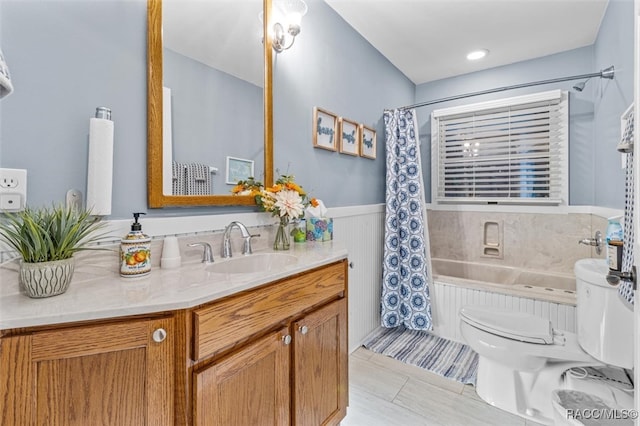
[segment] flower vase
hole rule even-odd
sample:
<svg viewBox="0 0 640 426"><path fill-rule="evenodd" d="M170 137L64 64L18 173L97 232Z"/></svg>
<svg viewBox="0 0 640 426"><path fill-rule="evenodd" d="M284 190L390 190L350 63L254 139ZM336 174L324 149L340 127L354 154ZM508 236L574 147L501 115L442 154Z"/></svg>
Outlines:
<svg viewBox="0 0 640 426"><path fill-rule="evenodd" d="M285 217L281 217L277 229L273 247L274 250L290 250L290 239L288 231L289 220Z"/></svg>

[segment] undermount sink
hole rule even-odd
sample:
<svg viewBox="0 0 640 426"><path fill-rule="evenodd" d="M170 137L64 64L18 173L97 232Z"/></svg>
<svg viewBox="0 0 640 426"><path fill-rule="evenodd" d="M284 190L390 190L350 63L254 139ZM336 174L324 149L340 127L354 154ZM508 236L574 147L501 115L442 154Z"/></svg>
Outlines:
<svg viewBox="0 0 640 426"><path fill-rule="evenodd" d="M290 265L297 263L298 259L296 256L282 253L259 253L241 257L235 257L227 260L223 260L205 267L208 272L218 273L233 274L251 273L275 271Z"/></svg>

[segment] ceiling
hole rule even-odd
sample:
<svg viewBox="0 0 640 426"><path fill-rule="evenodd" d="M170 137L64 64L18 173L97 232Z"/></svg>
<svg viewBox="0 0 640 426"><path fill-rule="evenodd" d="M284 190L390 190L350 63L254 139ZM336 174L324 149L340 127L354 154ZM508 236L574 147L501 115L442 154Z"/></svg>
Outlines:
<svg viewBox="0 0 640 426"><path fill-rule="evenodd" d="M411 80L418 84L535 58L590 45L595 42L608 0L324 0L346 21ZM473 49L489 49L489 54L483 59L473 62L466 60L466 54Z"/></svg>
<svg viewBox="0 0 640 426"><path fill-rule="evenodd" d="M179 53L185 56L249 82L263 88L263 46L261 42L262 31L259 16L262 10L262 0L163 0L163 46Z"/></svg>
<svg viewBox="0 0 640 426"><path fill-rule="evenodd" d="M323 0L413 82L418 84L544 56L594 44L608 0ZM260 22L258 16L263 0L163 0L163 39L165 46L192 58L260 86L263 78ZM487 48L490 55L472 63L465 58L470 49ZM304 24L309 15L302 19L302 31L299 37L305 37Z"/></svg>

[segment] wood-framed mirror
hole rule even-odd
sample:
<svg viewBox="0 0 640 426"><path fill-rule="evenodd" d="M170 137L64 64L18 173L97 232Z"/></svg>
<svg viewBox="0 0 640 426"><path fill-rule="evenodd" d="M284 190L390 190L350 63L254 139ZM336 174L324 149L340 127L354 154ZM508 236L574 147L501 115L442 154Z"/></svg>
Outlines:
<svg viewBox="0 0 640 426"><path fill-rule="evenodd" d="M148 96L147 103L148 119L147 136L148 140L147 157L147 174L148 204L149 208L228 205L255 205L254 197L248 196L232 195L228 190L221 194L203 195L175 195L167 189L167 160L165 156L166 148L163 144L164 121L163 116L163 103L166 99L163 95L163 5L162 0L147 0L148 9L147 18L148 29L147 34L147 80ZM273 184L273 123L272 61L273 57L272 40L268 36L264 38L263 49L264 76L263 107L263 127L264 175L262 181L266 187ZM262 5L264 17L262 27L263 34L270 34L266 30L271 14L271 0L263 0ZM256 35L256 43L261 42ZM262 176L255 176L259 181ZM228 145L234 141L226 141Z"/></svg>

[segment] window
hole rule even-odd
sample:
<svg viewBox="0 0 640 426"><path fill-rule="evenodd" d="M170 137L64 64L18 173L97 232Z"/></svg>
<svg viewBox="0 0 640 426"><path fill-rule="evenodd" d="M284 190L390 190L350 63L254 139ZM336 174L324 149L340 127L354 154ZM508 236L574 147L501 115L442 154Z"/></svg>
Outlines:
<svg viewBox="0 0 640 426"><path fill-rule="evenodd" d="M567 204L568 158L568 94L559 90L432 111L432 192L435 203L530 204Z"/></svg>

